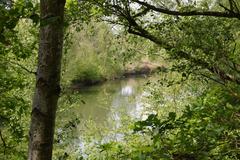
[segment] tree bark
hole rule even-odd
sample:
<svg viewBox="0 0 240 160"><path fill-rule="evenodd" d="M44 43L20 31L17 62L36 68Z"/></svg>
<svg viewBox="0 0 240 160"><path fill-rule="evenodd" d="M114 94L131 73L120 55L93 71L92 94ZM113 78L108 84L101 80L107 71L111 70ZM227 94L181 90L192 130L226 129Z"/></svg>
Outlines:
<svg viewBox="0 0 240 160"><path fill-rule="evenodd" d="M63 22L64 12L65 0L41 0L40 3L41 20L40 23L40 39L38 59L38 66L36 78L36 87L33 102L31 118L31 123L29 135L29 139L28 160L48 160L52 159L52 153L54 134L55 120L58 100L60 92L60 82L61 62L63 42Z"/></svg>

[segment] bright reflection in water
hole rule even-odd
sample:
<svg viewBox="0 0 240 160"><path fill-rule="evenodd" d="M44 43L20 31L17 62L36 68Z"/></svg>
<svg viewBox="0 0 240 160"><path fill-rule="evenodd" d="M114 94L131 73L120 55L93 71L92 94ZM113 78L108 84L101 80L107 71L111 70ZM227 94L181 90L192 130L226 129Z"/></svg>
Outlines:
<svg viewBox="0 0 240 160"><path fill-rule="evenodd" d="M133 94L133 87L128 85L128 86L123 87L121 91L121 95L125 96L129 96Z"/></svg>
<svg viewBox="0 0 240 160"><path fill-rule="evenodd" d="M90 87L91 88L82 89L79 95L79 99L83 100L86 104L79 102L79 104L72 108L72 112L79 115L82 120L87 120L91 119L92 120L99 125L103 125L105 123L111 124L113 120L117 122L117 126L111 126L113 127L117 127L120 125L122 116L128 116L132 118L139 118L142 113L143 109L143 105L141 101L142 97L147 94L143 92L143 87L147 79L143 78L130 78L128 79L108 82L102 85Z"/></svg>

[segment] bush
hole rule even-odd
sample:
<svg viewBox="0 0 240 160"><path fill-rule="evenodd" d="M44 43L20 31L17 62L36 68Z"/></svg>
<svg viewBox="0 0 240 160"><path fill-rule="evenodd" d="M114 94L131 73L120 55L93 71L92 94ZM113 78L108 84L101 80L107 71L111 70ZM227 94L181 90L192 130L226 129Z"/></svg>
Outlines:
<svg viewBox="0 0 240 160"><path fill-rule="evenodd" d="M77 66L76 70L77 72L75 77L72 82L75 83L80 83L86 85L90 85L98 83L104 80L101 70L101 68L95 64L90 63L88 64L81 64Z"/></svg>

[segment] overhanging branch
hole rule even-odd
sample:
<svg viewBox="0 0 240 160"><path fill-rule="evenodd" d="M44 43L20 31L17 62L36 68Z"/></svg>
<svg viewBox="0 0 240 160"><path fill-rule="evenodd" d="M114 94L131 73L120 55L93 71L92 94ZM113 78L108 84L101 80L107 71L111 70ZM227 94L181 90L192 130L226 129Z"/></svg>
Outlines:
<svg viewBox="0 0 240 160"><path fill-rule="evenodd" d="M231 10L231 12L226 12L210 11L182 11L184 12L171 10L164 8L160 8L145 2L137 0L132 0L135 2L152 10L157 12L166 14L170 15L181 16L206 16L219 17L232 18L236 18L240 19L240 13L237 13Z"/></svg>

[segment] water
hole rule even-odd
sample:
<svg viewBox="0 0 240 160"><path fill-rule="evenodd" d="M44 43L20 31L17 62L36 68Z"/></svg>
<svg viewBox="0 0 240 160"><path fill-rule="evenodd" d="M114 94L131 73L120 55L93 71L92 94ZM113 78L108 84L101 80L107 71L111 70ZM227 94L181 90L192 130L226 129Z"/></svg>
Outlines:
<svg viewBox="0 0 240 160"><path fill-rule="evenodd" d="M120 140L123 138L123 134L121 133L124 128L128 130L128 126L132 121L147 118L144 109L146 104L143 101L145 96L148 95L144 90L144 86L149 80L149 78L143 77L135 77L126 79L105 82L104 84L99 85L81 89L77 93L72 101L75 101L70 106L66 106L70 107L62 112L60 107L60 112L57 121L58 126L57 131L59 135L64 134L63 130L71 129L75 128L75 131L69 139L74 140L74 145L79 148L84 149L84 145L91 143L91 142L84 143L83 136L92 138L92 142L96 139L100 140L104 143L110 140ZM81 121L78 123L73 122L74 125L65 125L64 129L64 124L68 124L69 121L76 119L77 118Z"/></svg>
<svg viewBox="0 0 240 160"><path fill-rule="evenodd" d="M76 115L83 121L92 120L100 125L106 122L113 121L111 120L119 121L121 118L120 113L133 118L141 118L141 113L143 109L143 105L141 101L142 97L147 94L143 89L145 84L150 78L140 77L134 77L132 78L105 82L104 84L80 89L77 95L77 100L75 104L67 111L68 115Z"/></svg>

